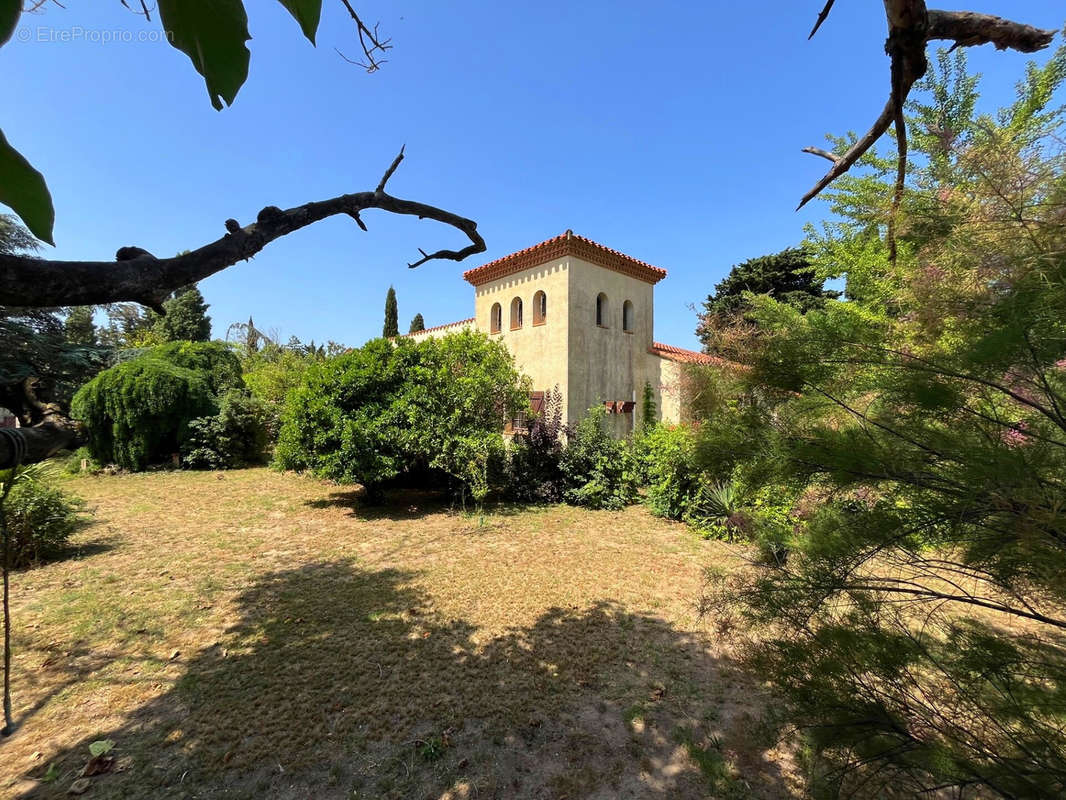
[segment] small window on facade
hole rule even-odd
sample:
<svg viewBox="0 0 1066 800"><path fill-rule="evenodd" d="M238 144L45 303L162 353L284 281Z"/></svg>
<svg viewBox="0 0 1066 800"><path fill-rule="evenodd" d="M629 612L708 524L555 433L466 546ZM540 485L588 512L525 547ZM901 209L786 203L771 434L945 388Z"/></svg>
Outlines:
<svg viewBox="0 0 1066 800"><path fill-rule="evenodd" d="M596 303L596 325L602 327L607 327L608 311L608 304L606 295L601 293L597 296Z"/></svg>
<svg viewBox="0 0 1066 800"><path fill-rule="evenodd" d="M631 333L634 329L634 310L633 303L627 299L623 305L623 314L622 316L623 330Z"/></svg>
<svg viewBox="0 0 1066 800"><path fill-rule="evenodd" d="M520 298L516 297L511 301L510 316L510 326L511 330L521 329L523 322L523 304Z"/></svg>
<svg viewBox="0 0 1066 800"><path fill-rule="evenodd" d="M546 295L544 291L539 291L535 293L533 300L534 305L533 314L533 325L541 325L545 323L546 319Z"/></svg>
<svg viewBox="0 0 1066 800"><path fill-rule="evenodd" d="M502 306L498 303L494 303L491 309L490 316L490 333L499 333L502 328Z"/></svg>

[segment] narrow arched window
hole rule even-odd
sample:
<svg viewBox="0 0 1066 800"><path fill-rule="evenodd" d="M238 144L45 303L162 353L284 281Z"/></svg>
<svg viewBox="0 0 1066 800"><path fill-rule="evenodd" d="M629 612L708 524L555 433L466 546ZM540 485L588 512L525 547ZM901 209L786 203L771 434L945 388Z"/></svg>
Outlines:
<svg viewBox="0 0 1066 800"><path fill-rule="evenodd" d="M499 333L502 328L502 306L498 303L494 303L491 309L490 316L490 333Z"/></svg>
<svg viewBox="0 0 1066 800"><path fill-rule="evenodd" d="M623 330L627 332L632 332L634 329L634 310L633 303L627 299L623 305L623 311L622 318Z"/></svg>
<svg viewBox="0 0 1066 800"><path fill-rule="evenodd" d="M539 291L535 293L533 300L533 325L541 325L545 323L546 319L546 295L544 291Z"/></svg>
<svg viewBox="0 0 1066 800"><path fill-rule="evenodd" d="M608 315L608 303L606 295L601 292L596 299L596 325L602 327L607 327Z"/></svg>
<svg viewBox="0 0 1066 800"><path fill-rule="evenodd" d="M519 297L515 297L511 302L510 313L510 326L511 330L521 329L523 323L523 306L522 301Z"/></svg>

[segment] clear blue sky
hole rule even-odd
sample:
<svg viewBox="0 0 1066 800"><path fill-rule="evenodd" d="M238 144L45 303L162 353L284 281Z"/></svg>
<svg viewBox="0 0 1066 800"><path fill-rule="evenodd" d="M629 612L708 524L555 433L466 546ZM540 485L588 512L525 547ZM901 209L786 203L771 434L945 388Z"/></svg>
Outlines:
<svg viewBox="0 0 1066 800"><path fill-rule="evenodd" d="M692 310L735 262L798 243L803 224L827 213L819 202L795 214L796 202L824 171L825 162L799 152L804 145L822 144L825 132L865 128L881 108L889 87L882 3L874 0L842 0L814 41L805 39L823 0L754 0L750 2L449 2L359 0L356 6L368 21L378 20L395 46L382 70L371 76L342 61L333 48L357 54L354 29L337 0L326 0L316 50L277 2L249 0L251 76L232 107L216 113L187 57L164 43L118 43L39 41L38 30L158 30L112 0L97 0L22 18L32 37L0 48L0 64L8 76L3 127L9 139L47 176L57 209L55 258L111 259L118 246L137 245L164 256L222 236L227 217L246 223L266 204L285 206L371 188L404 142L409 156L390 184L391 193L434 204L476 219L490 251L461 264L437 261L409 271L419 246L428 250L464 244L461 234L435 224L369 211L365 234L346 218L326 221L279 241L255 258L202 282L217 336L251 314L262 328L302 338L358 344L381 331L384 294L395 284L403 327L419 311L431 326L471 315L474 294L460 272L569 229L670 271L656 291L656 339L680 346L697 347ZM984 104L993 108L1009 98L1029 56L971 49L971 67L985 73ZM1066 15L1060 1L959 0L964 7L1060 29Z"/></svg>

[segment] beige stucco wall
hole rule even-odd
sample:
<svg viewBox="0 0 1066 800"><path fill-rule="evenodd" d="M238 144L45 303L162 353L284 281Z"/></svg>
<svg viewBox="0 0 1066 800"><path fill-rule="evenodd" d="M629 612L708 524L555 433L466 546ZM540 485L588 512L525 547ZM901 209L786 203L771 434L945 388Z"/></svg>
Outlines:
<svg viewBox="0 0 1066 800"><path fill-rule="evenodd" d="M658 379L651 382L658 387L657 398L657 408L659 419L670 424L677 424L682 420L683 392L683 375L684 365L659 356L649 355L652 360Z"/></svg>
<svg viewBox="0 0 1066 800"><path fill-rule="evenodd" d="M635 414L612 414L607 418L616 435L624 435L631 430L639 413L644 384L650 380L654 387L658 382L657 358L648 354L654 331L653 285L571 256L570 261L570 316L569 321L570 361L568 371L569 392L567 406L568 420L579 420L591 406L607 401L636 401ZM607 296L607 312L603 328L596 323L596 298L601 293ZM623 305L626 300L633 302L634 315L632 332L623 331Z"/></svg>
<svg viewBox="0 0 1066 800"><path fill-rule="evenodd" d="M550 391L557 387L562 394L565 409L569 392L567 366L568 342L567 313L570 291L568 258L562 258L475 287L475 322L477 329L504 343L515 358L517 368L531 379L534 391ZM546 293L546 316L544 324L534 325L533 297L539 289ZM523 323L521 328L512 330L510 323L510 306L515 297L521 298L523 305ZM491 308L498 302L502 310L502 324L500 333L491 333Z"/></svg>
<svg viewBox="0 0 1066 800"><path fill-rule="evenodd" d="M607 422L614 435L624 436L640 423L644 383L652 385L659 419L673 423L681 421L684 400L682 386L684 365L648 352L654 340L654 285L571 256L567 256L475 287L475 328L504 343L515 357L517 368L531 379L533 390L548 391L557 387L561 393L567 421L578 422L590 407L609 401L636 401L633 414L608 414ZM541 289L547 294L547 314L545 324L533 325L533 297ZM511 302L517 296L523 302L523 324L519 329L510 328ZM608 302L605 326L596 324L596 297L603 292ZM491 333L491 309L497 302L501 306L503 322L500 333ZM623 303L631 300L634 312L632 332L623 330ZM420 335L442 336L468 325L460 324Z"/></svg>

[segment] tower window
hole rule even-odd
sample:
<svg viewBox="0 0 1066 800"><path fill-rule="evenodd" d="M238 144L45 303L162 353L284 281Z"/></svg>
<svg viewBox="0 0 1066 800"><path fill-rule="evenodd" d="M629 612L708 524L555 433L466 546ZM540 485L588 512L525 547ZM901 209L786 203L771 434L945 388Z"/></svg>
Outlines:
<svg viewBox="0 0 1066 800"><path fill-rule="evenodd" d="M502 306L498 303L494 303L491 309L490 316L490 332L495 334L500 332L502 328Z"/></svg>
<svg viewBox="0 0 1066 800"><path fill-rule="evenodd" d="M543 325L546 321L546 295L544 291L539 291L534 294L533 303L534 307L533 312L533 325Z"/></svg>
<svg viewBox="0 0 1066 800"><path fill-rule="evenodd" d="M622 318L623 330L627 332L633 332L634 328L634 307L632 301L626 300L623 305L623 311Z"/></svg>
<svg viewBox="0 0 1066 800"><path fill-rule="evenodd" d="M600 327L608 327L607 323L608 319L608 304L607 297L604 293L600 293L596 299L596 324Z"/></svg>
<svg viewBox="0 0 1066 800"><path fill-rule="evenodd" d="M511 330L516 330L521 328L523 324L523 306L522 301L519 297L515 297L511 302L510 313L510 326Z"/></svg>

